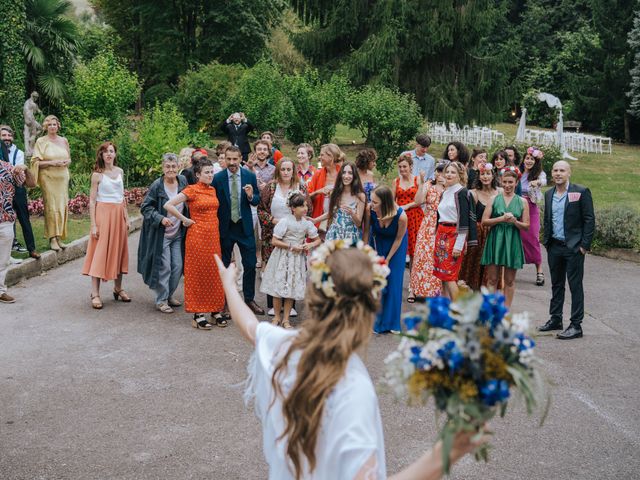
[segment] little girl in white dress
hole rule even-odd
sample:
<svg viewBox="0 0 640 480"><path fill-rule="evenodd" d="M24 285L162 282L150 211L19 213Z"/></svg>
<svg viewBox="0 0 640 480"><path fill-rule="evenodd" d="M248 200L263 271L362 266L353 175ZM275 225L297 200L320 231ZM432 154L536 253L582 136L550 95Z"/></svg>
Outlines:
<svg viewBox="0 0 640 480"><path fill-rule="evenodd" d="M289 317L294 300L304 300L307 280L307 262L306 253L319 244L320 240L317 230L313 223L305 218L307 207L305 196L298 191L294 191L289 194L287 202L292 213L281 219L274 228L272 244L275 248L270 257L262 277L261 292L272 296L274 300L274 310L275 314L272 324L281 325L285 328L291 328ZM283 309L283 319L279 317ZM307 238L312 242L306 243Z"/></svg>

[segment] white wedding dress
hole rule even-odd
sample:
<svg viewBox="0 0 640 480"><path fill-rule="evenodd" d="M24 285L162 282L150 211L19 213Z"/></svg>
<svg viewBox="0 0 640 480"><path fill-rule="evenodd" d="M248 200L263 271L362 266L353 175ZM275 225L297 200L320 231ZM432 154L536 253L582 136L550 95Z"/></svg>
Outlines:
<svg viewBox="0 0 640 480"><path fill-rule="evenodd" d="M304 479L325 480L352 480L363 468L365 464L372 465L364 478L380 480L386 478L386 471L382 425L376 393L366 367L357 355L353 354L349 360L345 374L328 398L324 408L322 423L316 446L316 469L310 473L305 469ZM286 351L291 340L298 332L277 327L265 322L259 322L256 333L256 348L249 365L249 378L246 393L246 400L254 399L256 414L263 424L263 451L269 467L269 480L286 480L294 478L285 454L286 439L278 440L285 426L282 411L282 403L279 397L273 402L272 374L279 360ZM299 353L291 356L286 375L280 380L283 392L286 396L294 384Z"/></svg>

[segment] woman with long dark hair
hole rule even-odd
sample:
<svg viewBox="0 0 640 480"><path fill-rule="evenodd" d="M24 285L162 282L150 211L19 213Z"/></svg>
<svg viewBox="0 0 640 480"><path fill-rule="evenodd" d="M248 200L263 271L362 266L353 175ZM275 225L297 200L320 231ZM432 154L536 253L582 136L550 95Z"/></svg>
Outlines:
<svg viewBox="0 0 640 480"><path fill-rule="evenodd" d="M331 194L328 212L313 221L320 222L326 218L328 219L328 227L325 239L328 241L342 239L349 241L356 241L362 238L361 230L366 202L366 197L356 171L355 163L347 162L342 167L336 180L336 184Z"/></svg>
<svg viewBox="0 0 640 480"><path fill-rule="evenodd" d="M527 200L529 208L530 222L530 226L528 230L521 231L521 234L525 257L525 264L535 264L536 268L536 286L544 286L545 280L542 265L542 258L539 238L541 225L538 204L543 198L541 187L547 186L547 179L542 164L544 153L536 147L529 147L526 152L522 163L520 167L522 174L520 181L521 190L520 195Z"/></svg>
<svg viewBox="0 0 640 480"><path fill-rule="evenodd" d="M467 166L469 162L469 152L466 146L461 142L457 141L453 141L448 143L444 150L442 158L451 162L460 162L463 166Z"/></svg>

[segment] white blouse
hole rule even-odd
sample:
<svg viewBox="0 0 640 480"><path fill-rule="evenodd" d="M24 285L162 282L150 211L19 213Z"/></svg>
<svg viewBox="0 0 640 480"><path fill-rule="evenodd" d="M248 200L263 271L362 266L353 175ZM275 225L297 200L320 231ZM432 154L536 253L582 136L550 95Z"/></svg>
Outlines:
<svg viewBox="0 0 640 480"><path fill-rule="evenodd" d="M451 223L458 224L458 211L456 203L456 194L464 187L460 184L455 184L445 189L443 193L438 207L439 223ZM458 233L454 247L455 250L462 251L466 240L467 232L463 233Z"/></svg>
<svg viewBox="0 0 640 480"><path fill-rule="evenodd" d="M277 184L272 198L271 207L271 215L275 218L273 219L279 220L285 217L291 213L290 209L287 205L287 197L283 193L281 189L279 184Z"/></svg>
<svg viewBox="0 0 640 480"><path fill-rule="evenodd" d="M304 479L352 480L373 454L377 460L368 478L386 479L386 470L382 424L376 393L366 367L357 355L353 354L349 359L345 373L326 401L321 426L316 445L316 468L310 474L305 467ZM256 348L249 365L249 377L245 400L255 399L255 411L263 426L263 451L269 467L269 480L288 480L294 478L286 453L286 439L277 440L284 430L285 422L282 412L282 402L280 397L276 397L271 383L274 370L297 332L274 326L267 322L259 322L256 333ZM284 395L288 394L294 384L300 353L296 352L290 359L287 369L279 379Z"/></svg>

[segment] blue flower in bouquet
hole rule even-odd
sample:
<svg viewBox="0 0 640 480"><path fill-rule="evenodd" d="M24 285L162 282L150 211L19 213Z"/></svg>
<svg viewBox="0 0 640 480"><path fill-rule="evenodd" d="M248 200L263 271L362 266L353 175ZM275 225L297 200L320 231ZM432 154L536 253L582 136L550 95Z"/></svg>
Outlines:
<svg viewBox="0 0 640 480"><path fill-rule="evenodd" d="M414 365L416 369L421 370L426 368L424 367L428 367L431 365L431 361L427 359L422 356L422 349L416 345L411 348L411 354L410 360Z"/></svg>
<svg viewBox="0 0 640 480"><path fill-rule="evenodd" d="M503 402L508 399L510 395L508 381L502 380L492 379L483 384L480 389L480 396L484 404L488 406L494 406L498 403Z"/></svg>
<svg viewBox="0 0 640 480"><path fill-rule="evenodd" d="M451 340L444 344L437 352L439 356L443 359L449 368L452 373L456 371L461 367L464 360L464 356L462 352L458 346L455 341Z"/></svg>
<svg viewBox="0 0 640 480"><path fill-rule="evenodd" d="M491 294L483 294L483 301L479 313L479 319L482 324L490 323L490 328L493 330L502 320L508 311L508 309L505 305L505 296L499 293L495 293Z"/></svg>
<svg viewBox="0 0 640 480"><path fill-rule="evenodd" d="M404 322L407 328L407 330L412 331L410 330L415 330L417 326L421 321L422 320L420 316L416 315L413 316L405 317Z"/></svg>
<svg viewBox="0 0 640 480"><path fill-rule="evenodd" d="M518 353L520 353L534 348L535 344L534 340L522 333L519 333L514 336L513 344L516 348Z"/></svg>
<svg viewBox="0 0 640 480"><path fill-rule="evenodd" d="M430 325L437 328L441 328L449 330L452 330L455 323L455 321L450 315L450 306L451 300L445 297L435 297L429 299L429 316L428 320Z"/></svg>

